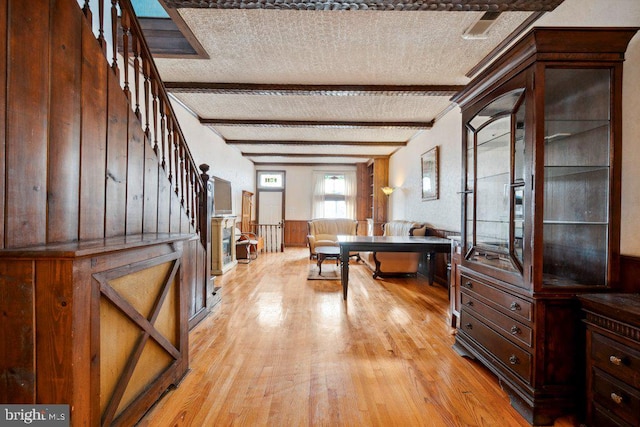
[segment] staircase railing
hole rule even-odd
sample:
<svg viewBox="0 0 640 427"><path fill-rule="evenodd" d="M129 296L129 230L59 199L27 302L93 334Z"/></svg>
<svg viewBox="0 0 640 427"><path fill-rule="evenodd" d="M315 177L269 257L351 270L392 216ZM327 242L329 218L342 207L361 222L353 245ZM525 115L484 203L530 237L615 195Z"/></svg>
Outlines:
<svg viewBox="0 0 640 427"><path fill-rule="evenodd" d="M193 159L146 41L130 0L84 0L82 7L86 17L92 25L98 42L118 79L132 109L143 127L147 141L151 144L170 182L170 186L178 198L188 218L193 231L199 234L205 248L207 236L206 230L200 230L205 222L201 216L208 206L206 186ZM97 2L97 22L90 5L95 8Z"/></svg>
<svg viewBox="0 0 640 427"><path fill-rule="evenodd" d="M284 252L284 223L282 220L280 223L274 224L263 224L253 223L249 226L252 232L263 239L263 245L262 250L266 252Z"/></svg>

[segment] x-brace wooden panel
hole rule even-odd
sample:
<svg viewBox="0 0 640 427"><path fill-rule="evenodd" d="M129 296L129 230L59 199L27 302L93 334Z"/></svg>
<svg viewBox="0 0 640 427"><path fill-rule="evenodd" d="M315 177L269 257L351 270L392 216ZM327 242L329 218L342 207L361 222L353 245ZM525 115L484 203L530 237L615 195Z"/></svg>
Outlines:
<svg viewBox="0 0 640 427"><path fill-rule="evenodd" d="M174 252L169 254L93 275L99 286L100 294L108 300L135 324L140 328L142 333L129 356L126 364L117 381L116 386L102 417L102 425L111 425L121 401L150 336L177 362L181 357L181 353L154 325L180 266L180 260L181 252ZM148 319L110 285L109 281L169 262L173 263L165 277L159 293L157 294Z"/></svg>

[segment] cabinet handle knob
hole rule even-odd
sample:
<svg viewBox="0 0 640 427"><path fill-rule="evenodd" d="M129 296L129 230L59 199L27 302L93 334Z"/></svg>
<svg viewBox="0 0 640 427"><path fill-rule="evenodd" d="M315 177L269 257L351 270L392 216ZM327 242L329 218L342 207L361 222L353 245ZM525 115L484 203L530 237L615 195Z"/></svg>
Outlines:
<svg viewBox="0 0 640 427"><path fill-rule="evenodd" d="M468 323L464 326L468 329L472 329L473 327L471 323Z"/></svg>
<svg viewBox="0 0 640 427"><path fill-rule="evenodd" d="M623 401L623 397L619 395L614 392L612 392L610 396L612 401L613 401L617 404L621 404Z"/></svg>
<svg viewBox="0 0 640 427"><path fill-rule="evenodd" d="M517 326L515 325L511 327L511 333L515 335L520 334L521 332L520 328Z"/></svg>
<svg viewBox="0 0 640 427"><path fill-rule="evenodd" d="M613 365L620 366L622 363L622 359L614 355L611 355L609 358L610 363L615 364Z"/></svg>
<svg viewBox="0 0 640 427"><path fill-rule="evenodd" d="M465 284L465 288L466 287L470 289L473 288L473 284L470 282L466 282Z"/></svg>
<svg viewBox="0 0 640 427"><path fill-rule="evenodd" d="M509 363L513 365L515 365L519 363L519 359L515 355L511 355L509 358Z"/></svg>
<svg viewBox="0 0 640 427"><path fill-rule="evenodd" d="M510 306L510 310L513 311L521 310L520 309L520 305L516 302L512 302Z"/></svg>
<svg viewBox="0 0 640 427"><path fill-rule="evenodd" d="M474 305L473 301L468 301L466 304L466 305L471 307L472 306Z"/></svg>

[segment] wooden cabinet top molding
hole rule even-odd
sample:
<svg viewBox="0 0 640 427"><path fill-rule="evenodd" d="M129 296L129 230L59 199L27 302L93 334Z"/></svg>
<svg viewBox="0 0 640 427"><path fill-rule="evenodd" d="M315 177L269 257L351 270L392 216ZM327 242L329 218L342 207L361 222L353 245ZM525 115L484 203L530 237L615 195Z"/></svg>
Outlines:
<svg viewBox="0 0 640 427"><path fill-rule="evenodd" d="M640 294L631 294L609 293L607 294L587 294L579 295L578 297L584 309L591 312L604 313L609 317L615 320L627 323L640 328Z"/></svg>
<svg viewBox="0 0 640 427"><path fill-rule="evenodd" d="M78 258L113 252L151 245L169 243L188 240L196 238L196 234L160 233L147 233L134 235L123 236L101 239L44 245L13 249L7 249L0 251L0 258Z"/></svg>

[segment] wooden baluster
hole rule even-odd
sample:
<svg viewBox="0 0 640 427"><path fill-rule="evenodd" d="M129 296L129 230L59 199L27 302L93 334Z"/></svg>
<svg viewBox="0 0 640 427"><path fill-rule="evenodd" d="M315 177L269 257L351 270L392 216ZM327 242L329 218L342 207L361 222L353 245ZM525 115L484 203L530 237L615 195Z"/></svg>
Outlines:
<svg viewBox="0 0 640 427"><path fill-rule="evenodd" d="M190 185L189 194L191 202L191 224L193 229L196 225L195 219L196 205L196 190L194 176L193 165L189 162L190 166L189 170L191 171L189 175L190 179Z"/></svg>
<svg viewBox="0 0 640 427"><path fill-rule="evenodd" d="M165 136L165 129L166 124L165 119L165 104L164 100L161 96L159 99L160 123L160 139L162 156L161 160L161 164L162 168L166 170L166 159Z"/></svg>
<svg viewBox="0 0 640 427"><path fill-rule="evenodd" d="M180 159L179 146L177 143L174 148L174 158L175 176L174 183L175 181L175 186L174 191L179 201L179 195L181 183L180 168Z"/></svg>
<svg viewBox="0 0 640 427"><path fill-rule="evenodd" d="M132 46L134 59L133 63L134 75L134 82L135 104L135 114L137 118L141 121L140 103L140 95L139 91L140 87L140 72L141 74L139 53L140 51L140 35L135 35L132 39Z"/></svg>
<svg viewBox="0 0 640 427"><path fill-rule="evenodd" d="M164 102L165 108L165 119L167 130L167 148L171 144L171 140L173 140L173 136L174 132L173 127L173 122L167 108L167 102ZM163 145L162 154L162 166L166 171L167 166L166 153ZM168 179L171 181L171 178Z"/></svg>
<svg viewBox="0 0 640 427"><path fill-rule="evenodd" d="M98 0L99 20L99 29L97 38L100 45L104 53L106 53L106 41L104 35L104 25L105 21L104 0Z"/></svg>
<svg viewBox="0 0 640 427"><path fill-rule="evenodd" d="M189 194L191 209L191 221L192 227L195 223L195 186L193 166L192 162L188 162L189 166Z"/></svg>
<svg viewBox="0 0 640 427"><path fill-rule="evenodd" d="M187 217L189 218L191 212L190 209L190 169L190 164L189 162L185 162L185 187L183 190L183 198L185 192L187 196L185 205L186 213Z"/></svg>
<svg viewBox="0 0 640 427"><path fill-rule="evenodd" d="M159 155L158 140L158 122L157 124L158 108L157 85L155 78L151 75L151 87L153 100L152 104L152 108L154 135L154 150L156 155ZM151 61L150 57L148 61Z"/></svg>
<svg viewBox="0 0 640 427"><path fill-rule="evenodd" d="M169 172L169 191L175 191L174 186L176 179L175 155L175 135L170 141L168 145L167 159Z"/></svg>
<svg viewBox="0 0 640 427"><path fill-rule="evenodd" d="M129 52L130 25L129 22L130 18L126 9L122 8L121 11L121 26L123 34L123 59L124 81L124 85L123 89L128 100L131 101L130 91L129 84L129 68L128 64Z"/></svg>
<svg viewBox="0 0 640 427"><path fill-rule="evenodd" d="M200 191L199 230L200 240L207 253L207 260L211 259L210 256L210 247L209 243L210 235L210 218L212 214L210 207L209 191L208 191L210 183L209 182L210 177L207 173L210 167L206 164L201 164L199 168L202 172L200 175L201 182L204 184ZM211 263L209 262L205 262L207 273Z"/></svg>
<svg viewBox="0 0 640 427"><path fill-rule="evenodd" d="M90 6L90 0L85 0L84 3L82 10L85 16L89 22L91 27L92 25L92 14Z"/></svg>
<svg viewBox="0 0 640 427"><path fill-rule="evenodd" d="M168 177L170 184L170 188L173 181L173 168L171 158L171 153L173 148L174 142L174 136L175 132L173 130L173 120L167 120L168 140L168 168L169 170Z"/></svg>
<svg viewBox="0 0 640 427"><path fill-rule="evenodd" d="M171 155L175 150L175 131L173 136L167 143L167 159L169 162L169 183L172 184L173 182L173 178L177 173L177 168L174 166L173 161L173 156ZM176 172L176 174L173 173L174 169Z"/></svg>
<svg viewBox="0 0 640 427"><path fill-rule="evenodd" d="M117 49L118 45L117 40L118 40L117 35L117 23L118 19L117 12L117 0L112 0L111 14L112 42L112 49L113 55L112 62L111 66L116 76L119 76L119 73L117 59Z"/></svg>
<svg viewBox="0 0 640 427"><path fill-rule="evenodd" d="M144 75L144 95L145 101L145 129L144 131L147 138L147 141L151 142L150 131L150 116L149 118L151 108L150 101L150 95L151 89L149 64L149 60L143 57L143 62L142 67Z"/></svg>
<svg viewBox="0 0 640 427"><path fill-rule="evenodd" d="M179 145L174 146L174 161L176 178L175 181L175 193L177 197L179 194L179 180L180 182L179 175Z"/></svg>
<svg viewBox="0 0 640 427"><path fill-rule="evenodd" d="M180 201L182 206L184 206L184 191L186 183L185 175L184 162L184 151L183 144L180 144L179 149L180 147L180 175L181 187Z"/></svg>

